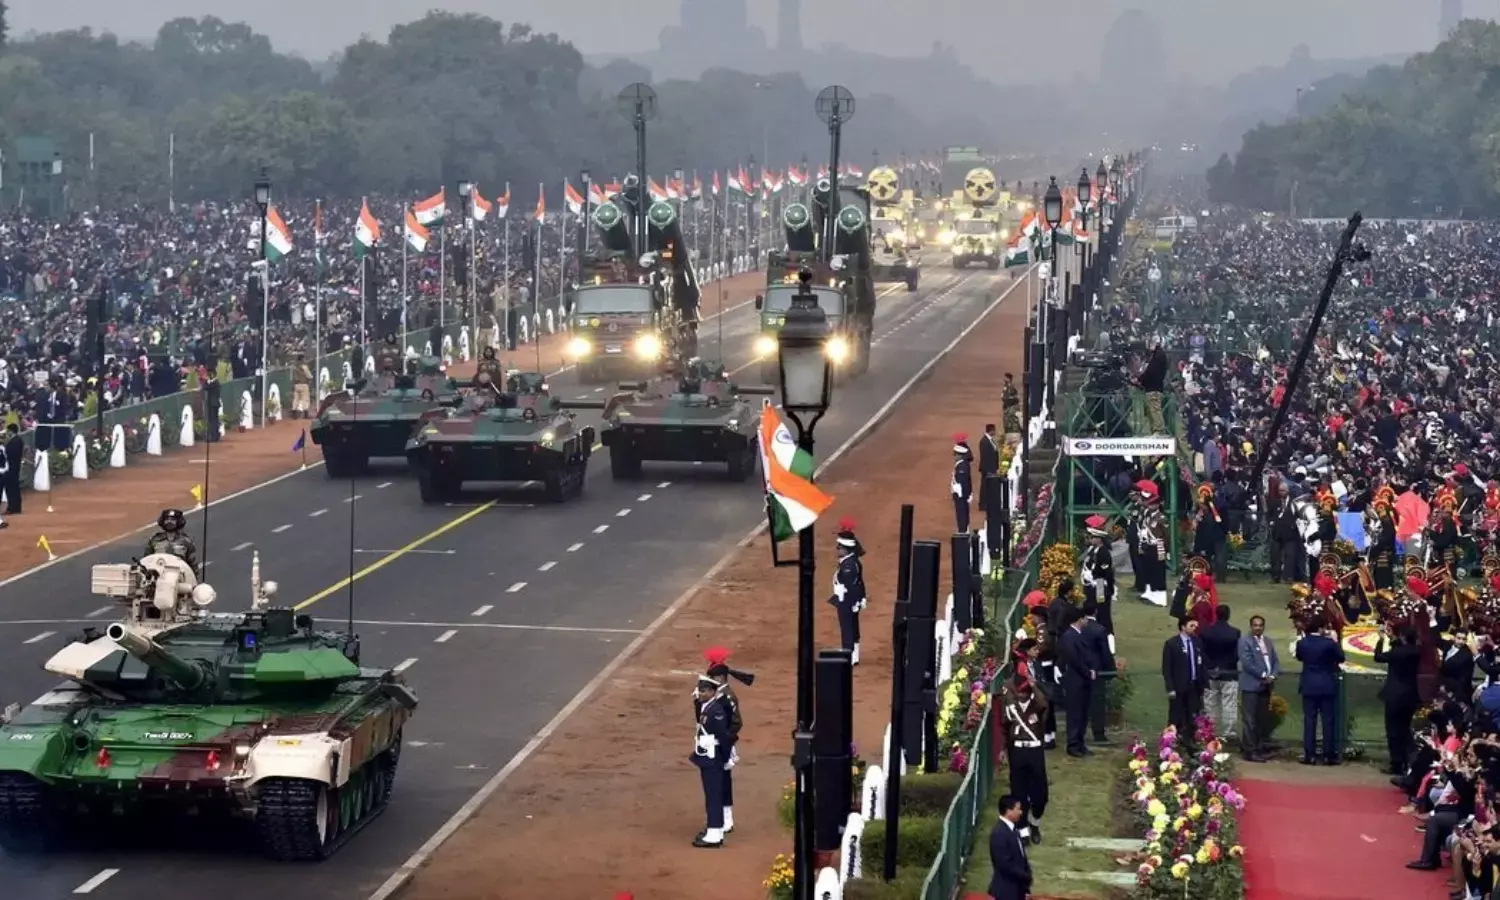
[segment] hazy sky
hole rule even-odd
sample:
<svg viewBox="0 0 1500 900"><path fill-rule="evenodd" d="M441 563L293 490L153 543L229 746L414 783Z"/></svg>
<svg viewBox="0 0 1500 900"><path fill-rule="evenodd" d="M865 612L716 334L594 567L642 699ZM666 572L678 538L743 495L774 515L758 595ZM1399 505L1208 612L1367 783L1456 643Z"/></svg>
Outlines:
<svg viewBox="0 0 1500 900"><path fill-rule="evenodd" d="M1436 43L1439 0L1099 0L883 0L802 0L804 43L810 46L836 40L886 54L924 53L934 40L952 44L967 63L994 80L1065 80L1077 72L1092 76L1097 72L1100 41L1117 12L1135 6L1160 20L1173 71L1217 82L1255 65L1282 62L1294 46L1305 42L1317 57L1350 57L1427 49ZM270 35L278 47L318 58L364 34L383 37L391 25L418 17L437 4L432 0L263 0L248 4L234 0L10 0L12 32L91 26L127 37L148 37L165 20L179 16L212 15L245 22ZM559 33L588 53L652 49L661 26L677 22L678 0L449 0L440 7L455 12L473 11ZM774 37L776 0L748 0L753 21ZM1500 0L1467 0L1466 13L1473 16L1500 14ZM1049 70L1056 78L1038 77Z"/></svg>

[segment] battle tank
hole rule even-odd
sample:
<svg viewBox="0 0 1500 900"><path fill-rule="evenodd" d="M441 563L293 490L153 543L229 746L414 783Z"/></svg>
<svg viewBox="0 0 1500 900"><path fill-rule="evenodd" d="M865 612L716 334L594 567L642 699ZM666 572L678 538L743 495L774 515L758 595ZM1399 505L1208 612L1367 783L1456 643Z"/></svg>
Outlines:
<svg viewBox="0 0 1500 900"><path fill-rule="evenodd" d="M895 170L889 167L881 166L872 171L866 186L869 198L873 205L870 227L874 232L870 239L871 251L871 275L876 282L904 283L909 293L917 290L920 276L920 257L910 250L906 231L908 211L902 207L899 178Z"/></svg>
<svg viewBox="0 0 1500 900"><path fill-rule="evenodd" d="M820 244L832 203L830 181L823 177L815 186L812 210L800 203L789 204L783 212L787 251L768 254L766 292L755 300L761 319L761 333L756 337L754 351L761 364L762 382L778 384L777 335L796 296L805 290L812 294L827 317L831 334L828 347L838 378L856 377L868 370L877 302L870 270L869 194L861 188L839 187L844 202L834 223L834 245L826 250Z"/></svg>
<svg viewBox="0 0 1500 900"><path fill-rule="evenodd" d="M458 403L459 393L457 383L446 376L437 357L425 357L414 361L405 374L401 372L400 356L383 353L377 360L378 372L366 380L350 385L343 391L333 393L322 402L308 431L313 443L321 447L328 476L334 478L348 477L365 470L371 458L404 457L406 444L423 414L433 409Z"/></svg>
<svg viewBox="0 0 1500 900"><path fill-rule="evenodd" d="M639 182L631 175L618 195L595 208L591 218L600 238L594 255L581 261L581 279L570 300L572 337L567 347L567 358L577 366L580 382L589 383L620 377L650 377L662 372L671 360L696 354L700 291L683 239L677 209L667 201L651 202L646 211L647 235L639 243L629 228L645 199Z"/></svg>
<svg viewBox="0 0 1500 900"><path fill-rule="evenodd" d="M999 268L1004 238L999 207L1000 195L994 174L989 168L975 167L965 175L963 196L968 208L956 210L953 223L955 235L951 248L953 267L960 270L971 263L983 264L992 270Z"/></svg>
<svg viewBox="0 0 1500 900"><path fill-rule="evenodd" d="M361 667L358 637L348 633L317 630L311 617L271 605L276 584L260 580L258 555L252 560L252 607L241 613L208 613L216 591L196 578L186 561L158 553L128 563L93 566L92 592L121 601L126 615L102 633L92 627L46 662L46 671L68 679L24 708L11 707L0 722L0 845L12 852L57 850L90 825L146 813L248 818L263 852L278 860L323 860L383 810L390 799L402 745L402 730L418 701L395 670Z"/></svg>
<svg viewBox="0 0 1500 900"><path fill-rule="evenodd" d="M746 399L752 395L770 395L772 387L741 387L730 381L720 363L694 359L685 362L680 377L651 382L621 383L621 392L605 403L601 443L610 449L611 473L614 480L639 478L643 461L698 462L725 462L731 480L744 481L754 472L758 451L758 426L762 404Z"/></svg>
<svg viewBox="0 0 1500 900"><path fill-rule="evenodd" d="M547 501L559 503L582 493L588 464L595 442L595 428L578 425L572 409L603 409L603 401L564 401L552 396L541 373L510 372L505 390L501 390L489 371L481 369L460 406L427 412L406 446L407 459L417 472L421 499L428 504L456 500L465 482L541 482Z"/></svg>

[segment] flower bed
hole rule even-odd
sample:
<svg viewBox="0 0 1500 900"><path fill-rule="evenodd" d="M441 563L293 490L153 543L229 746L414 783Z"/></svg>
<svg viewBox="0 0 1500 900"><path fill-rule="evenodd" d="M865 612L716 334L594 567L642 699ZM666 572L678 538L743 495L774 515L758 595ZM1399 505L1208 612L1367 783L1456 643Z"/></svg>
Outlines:
<svg viewBox="0 0 1500 900"><path fill-rule="evenodd" d="M961 637L952 661L952 676L939 690L939 708L937 724L939 743L944 752L947 771L962 774L968 771L969 758L990 697L991 685L1001 666L1000 659L982 629L971 629Z"/></svg>
<svg viewBox="0 0 1500 900"><path fill-rule="evenodd" d="M1014 533L1019 535L1015 549L1015 557L1024 559L1033 548L1041 544L1046 533L1053 503L1055 485L1050 482L1041 486L1032 506L1032 516L1029 525L1018 519L1018 523L1026 526L1013 529Z"/></svg>
<svg viewBox="0 0 1500 900"><path fill-rule="evenodd" d="M1144 900L1239 900L1244 897L1243 849L1238 842L1238 814L1245 802L1228 780L1227 758L1207 716L1196 720L1196 743L1202 748L1194 754L1184 746L1174 727L1163 731L1154 753L1138 738L1130 749L1130 804L1146 844L1137 857L1137 884L1132 896Z"/></svg>

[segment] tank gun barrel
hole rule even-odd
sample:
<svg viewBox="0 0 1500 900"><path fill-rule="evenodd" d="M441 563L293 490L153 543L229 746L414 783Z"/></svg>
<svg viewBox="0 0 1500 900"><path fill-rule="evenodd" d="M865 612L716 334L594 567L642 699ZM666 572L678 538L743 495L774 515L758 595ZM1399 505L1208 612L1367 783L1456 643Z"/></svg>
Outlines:
<svg viewBox="0 0 1500 900"><path fill-rule="evenodd" d="M114 623L107 628L106 636L128 653L151 668L160 672L184 690L194 690L201 686L206 674L196 665L169 652L154 640L120 623Z"/></svg>

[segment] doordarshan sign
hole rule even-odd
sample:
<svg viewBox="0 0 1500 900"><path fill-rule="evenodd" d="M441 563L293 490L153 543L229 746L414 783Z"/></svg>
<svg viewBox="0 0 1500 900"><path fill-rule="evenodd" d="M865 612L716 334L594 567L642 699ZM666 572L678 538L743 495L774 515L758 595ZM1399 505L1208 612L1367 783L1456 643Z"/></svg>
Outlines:
<svg viewBox="0 0 1500 900"><path fill-rule="evenodd" d="M1103 438L1066 438L1064 442L1064 453L1073 456L1106 457L1151 456L1170 456L1176 452L1176 440L1170 436L1141 436L1137 437Z"/></svg>

